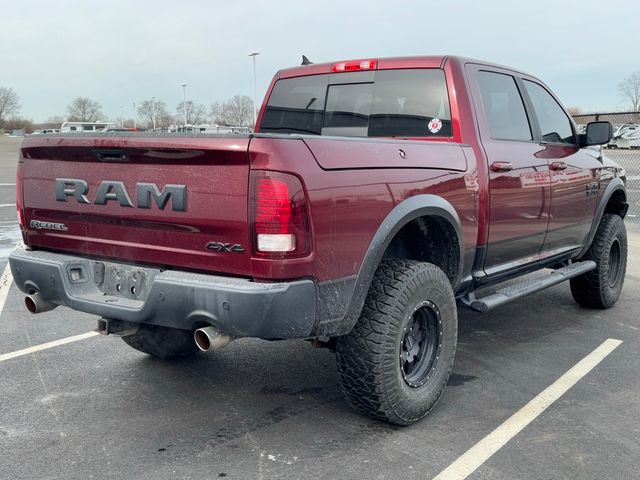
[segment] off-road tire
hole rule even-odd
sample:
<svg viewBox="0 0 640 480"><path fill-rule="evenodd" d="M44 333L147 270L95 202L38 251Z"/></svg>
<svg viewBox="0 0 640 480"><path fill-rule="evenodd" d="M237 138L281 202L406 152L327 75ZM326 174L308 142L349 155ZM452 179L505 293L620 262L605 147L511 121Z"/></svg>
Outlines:
<svg viewBox="0 0 640 480"><path fill-rule="evenodd" d="M591 260L596 262L597 268L570 280L571 293L576 302L583 307L603 309L612 307L617 301L621 293L626 272L627 252L627 234L623 219L619 216L614 214L604 214L592 244L581 260Z"/></svg>
<svg viewBox="0 0 640 480"><path fill-rule="evenodd" d="M457 340L457 309L451 285L445 273L435 265L416 261L394 260L384 260L377 269L360 316L353 330L349 334L336 338L336 356L340 387L350 405L358 411L372 418L397 425L410 425L427 415L437 402L448 380L453 364ZM415 315L427 308L423 313L434 316L433 323L437 329L431 337L436 339L435 350L432 357L435 362L427 365L427 376L410 386L401 354L405 351L408 325L415 325Z"/></svg>
<svg viewBox="0 0 640 480"><path fill-rule="evenodd" d="M161 359L168 360L191 355L197 353L199 350L194 341L193 332L187 330L150 325L140 325L138 332L133 335L122 337L122 340L128 345L136 350Z"/></svg>

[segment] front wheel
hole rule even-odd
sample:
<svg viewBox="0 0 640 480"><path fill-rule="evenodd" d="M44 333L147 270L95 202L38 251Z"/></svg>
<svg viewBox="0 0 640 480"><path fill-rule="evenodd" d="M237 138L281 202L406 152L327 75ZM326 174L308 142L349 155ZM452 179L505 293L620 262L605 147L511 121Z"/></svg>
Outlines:
<svg viewBox="0 0 640 480"><path fill-rule="evenodd" d="M594 260L597 268L570 280L571 292L576 302L583 307L604 309L612 307L617 301L621 293L626 272L627 252L627 235L623 219L619 216L614 214L605 214L602 218L595 237L587 253L583 256L581 260Z"/></svg>
<svg viewBox="0 0 640 480"><path fill-rule="evenodd" d="M133 335L122 337L124 342L134 349L152 356L167 360L188 356L197 353L199 350L195 343L193 332L187 330L151 325L142 324L137 332Z"/></svg>
<svg viewBox="0 0 640 480"><path fill-rule="evenodd" d="M358 322L350 333L337 339L336 356L341 388L351 406L367 416L397 425L409 425L423 418L434 407L446 384L453 365L457 339L457 313L454 295L449 280L442 270L433 264L403 260L386 260L378 267Z"/></svg>

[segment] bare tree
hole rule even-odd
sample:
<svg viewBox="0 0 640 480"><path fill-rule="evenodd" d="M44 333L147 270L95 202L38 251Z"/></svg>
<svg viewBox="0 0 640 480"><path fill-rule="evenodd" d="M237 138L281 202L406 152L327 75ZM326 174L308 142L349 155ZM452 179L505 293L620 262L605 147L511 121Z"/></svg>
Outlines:
<svg viewBox="0 0 640 480"><path fill-rule="evenodd" d="M253 107L253 100L247 96L236 95L223 104L219 118L223 121L224 124L236 126L251 126L253 122L253 115L252 111Z"/></svg>
<svg viewBox="0 0 640 480"><path fill-rule="evenodd" d="M224 124L224 119L222 118L223 114L223 104L217 100L216 102L212 103L210 107L210 113L209 115L212 122L218 124Z"/></svg>
<svg viewBox="0 0 640 480"><path fill-rule="evenodd" d="M65 120L64 116L60 115L56 115L48 117L44 123L48 125L52 126L47 128L59 128Z"/></svg>
<svg viewBox="0 0 640 480"><path fill-rule="evenodd" d="M203 104L197 105L192 101L190 100L186 102L186 124L194 125L206 122L206 108ZM184 102L180 102L176 108L176 113L175 118L178 119L178 123L182 123L185 122L185 117Z"/></svg>
<svg viewBox="0 0 640 480"><path fill-rule="evenodd" d="M151 99L142 101L137 108L138 117L142 117L144 125L145 123L148 128L156 129L157 128L167 128L173 121L173 117L168 113L165 102L152 98Z"/></svg>
<svg viewBox="0 0 640 480"><path fill-rule="evenodd" d="M7 87L0 87L0 128L8 117L15 115L18 111L20 107L19 100L17 93L14 89Z"/></svg>
<svg viewBox="0 0 640 480"><path fill-rule="evenodd" d="M103 115L101 105L97 102L87 97L76 97L67 108L68 116L69 121L94 122L100 120Z"/></svg>
<svg viewBox="0 0 640 480"><path fill-rule="evenodd" d="M640 72L636 72L617 84L617 90L619 95L624 101L628 103L631 108L634 112L640 111Z"/></svg>
<svg viewBox="0 0 640 480"><path fill-rule="evenodd" d="M583 112L582 111L580 107L570 106L571 107L567 107L567 112L572 116L579 115Z"/></svg>
<svg viewBox="0 0 640 480"><path fill-rule="evenodd" d="M13 130L17 130L24 129L26 133L32 133L34 130L34 125L32 120L15 116L5 120L4 128L10 131Z"/></svg>

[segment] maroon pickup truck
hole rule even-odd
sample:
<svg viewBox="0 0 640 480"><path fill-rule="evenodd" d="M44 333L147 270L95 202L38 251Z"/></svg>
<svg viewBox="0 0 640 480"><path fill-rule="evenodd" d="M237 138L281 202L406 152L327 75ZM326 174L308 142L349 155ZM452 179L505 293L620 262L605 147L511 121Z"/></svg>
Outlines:
<svg viewBox="0 0 640 480"><path fill-rule="evenodd" d="M452 370L457 339L457 304L482 312L569 279L573 297L582 307L609 308L618 300L626 273L627 241L623 219L627 210L624 171L591 146L608 142L613 134L609 122L593 122L581 135L556 97L539 79L509 68L457 57L419 56L306 65L279 71L270 85L253 134L233 135L128 133L56 134L27 137L19 153L17 205L24 243L10 257L12 273L30 311L37 313L62 305L99 316L98 331L118 335L132 348L165 359L218 349L235 338L306 339L335 349L341 387L352 407L372 417L396 424L410 424L425 416L436 403ZM546 268L547 274L513 282L484 296L475 294L479 289Z"/></svg>

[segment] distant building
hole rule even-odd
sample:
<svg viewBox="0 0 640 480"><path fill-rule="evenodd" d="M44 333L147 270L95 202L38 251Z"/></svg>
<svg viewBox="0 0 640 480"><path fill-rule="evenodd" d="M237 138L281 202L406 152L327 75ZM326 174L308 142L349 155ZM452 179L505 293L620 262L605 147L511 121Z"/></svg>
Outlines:
<svg viewBox="0 0 640 480"><path fill-rule="evenodd" d="M225 134L230 133L234 134L249 133L252 131L249 127L227 126L223 126L215 124L200 124L196 125L173 125L169 126L168 131L174 133L179 133L183 132L190 133L218 133Z"/></svg>

